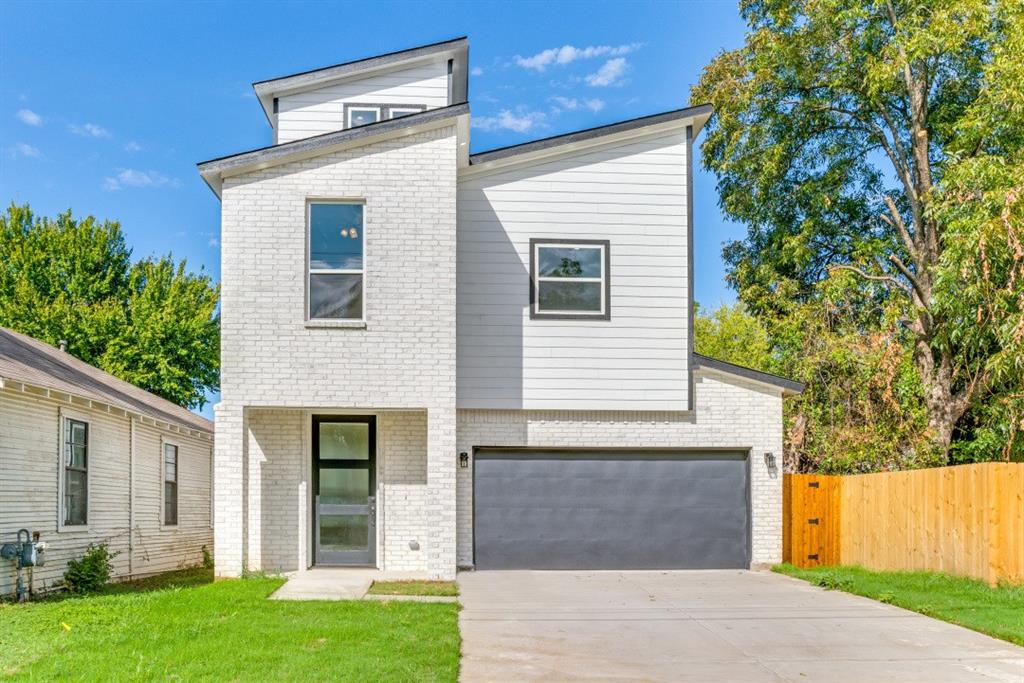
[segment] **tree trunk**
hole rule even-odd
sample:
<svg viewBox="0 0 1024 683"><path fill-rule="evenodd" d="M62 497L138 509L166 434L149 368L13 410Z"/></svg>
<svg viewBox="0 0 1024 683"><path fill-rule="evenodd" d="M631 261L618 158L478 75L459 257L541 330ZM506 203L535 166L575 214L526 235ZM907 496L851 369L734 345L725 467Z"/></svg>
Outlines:
<svg viewBox="0 0 1024 683"><path fill-rule="evenodd" d="M943 462L948 462L949 451L954 427L966 410L969 397L964 393L958 394L953 391L953 363L948 354L934 351L926 339L919 337L915 351L915 358L922 380L930 441L943 458Z"/></svg>

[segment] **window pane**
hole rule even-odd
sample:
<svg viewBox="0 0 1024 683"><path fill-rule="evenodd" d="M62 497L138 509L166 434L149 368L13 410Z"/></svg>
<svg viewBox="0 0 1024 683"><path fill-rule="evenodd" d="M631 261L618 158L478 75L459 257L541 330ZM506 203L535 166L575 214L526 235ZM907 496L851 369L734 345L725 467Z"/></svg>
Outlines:
<svg viewBox="0 0 1024 683"><path fill-rule="evenodd" d="M369 546L369 518L365 515L319 515L319 525L320 529L319 546L321 550L332 551L350 551L367 550Z"/></svg>
<svg viewBox="0 0 1024 683"><path fill-rule="evenodd" d="M66 451L67 455L66 466L79 469L85 469L87 466L87 458L86 445L66 444Z"/></svg>
<svg viewBox="0 0 1024 683"><path fill-rule="evenodd" d="M319 473L319 503L328 504L361 505L367 504L369 495L369 468L349 469L320 468Z"/></svg>
<svg viewBox="0 0 1024 683"><path fill-rule="evenodd" d="M73 420L68 420L69 432L69 442L83 445L87 443L87 427L85 423Z"/></svg>
<svg viewBox="0 0 1024 683"><path fill-rule="evenodd" d="M363 206L359 204L311 204L310 209L310 269L337 269L360 270L363 266Z"/></svg>
<svg viewBox="0 0 1024 683"><path fill-rule="evenodd" d="M419 110L413 109L390 109L390 118L397 118L414 114L419 113Z"/></svg>
<svg viewBox="0 0 1024 683"><path fill-rule="evenodd" d="M361 319L363 314L362 287L362 274L310 274L310 319Z"/></svg>
<svg viewBox="0 0 1024 683"><path fill-rule="evenodd" d="M165 444L164 448L165 480L168 481L176 482L177 478L177 446L169 444Z"/></svg>
<svg viewBox="0 0 1024 683"><path fill-rule="evenodd" d="M601 248L596 248L540 247L539 252L538 277L601 277Z"/></svg>
<svg viewBox="0 0 1024 683"><path fill-rule="evenodd" d="M319 459L348 459L365 460L369 459L369 423L355 423L321 422L319 426Z"/></svg>
<svg viewBox="0 0 1024 683"><path fill-rule="evenodd" d="M164 483L164 524L172 525L177 523L177 487L175 483L168 481Z"/></svg>
<svg viewBox="0 0 1024 683"><path fill-rule="evenodd" d="M82 525L87 523L87 476L85 472L73 470L65 470L65 518L64 523L70 525Z"/></svg>
<svg viewBox="0 0 1024 683"><path fill-rule="evenodd" d="M352 109L350 112L350 126L358 126L376 122L378 118L378 111L373 109Z"/></svg>
<svg viewBox="0 0 1024 683"><path fill-rule="evenodd" d="M601 312L601 290L604 283L596 282L573 282L541 281L539 285L538 300L538 311L564 311Z"/></svg>

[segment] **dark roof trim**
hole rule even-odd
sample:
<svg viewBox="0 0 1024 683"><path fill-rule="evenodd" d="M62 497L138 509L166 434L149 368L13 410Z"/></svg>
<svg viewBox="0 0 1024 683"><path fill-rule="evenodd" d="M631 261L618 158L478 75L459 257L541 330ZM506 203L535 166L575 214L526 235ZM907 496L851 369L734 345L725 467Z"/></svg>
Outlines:
<svg viewBox="0 0 1024 683"><path fill-rule="evenodd" d="M431 110L394 119L384 120L362 126L327 133L282 144L274 145L204 161L197 164L201 174L218 173L256 163L263 163L302 153L313 152L340 144L388 134L407 128L436 122L470 113L468 102Z"/></svg>
<svg viewBox="0 0 1024 683"><path fill-rule="evenodd" d="M764 372L694 353L693 358L695 366L719 371L763 383L770 384L795 393L802 393L805 387L803 383L769 373Z"/></svg>
<svg viewBox="0 0 1024 683"><path fill-rule="evenodd" d="M709 115L712 113L712 105L705 104L636 118L607 125L582 130L491 150L470 155L470 165L476 165L520 155L606 136L663 123Z"/></svg>
<svg viewBox="0 0 1024 683"><path fill-rule="evenodd" d="M294 79L307 80L319 80L319 76L330 78L337 78L345 76L349 73L371 68L378 68L394 63L467 47L468 43L467 35L456 38L360 59L255 82L252 86L259 91L261 86ZM316 76L318 78L300 79L305 76Z"/></svg>

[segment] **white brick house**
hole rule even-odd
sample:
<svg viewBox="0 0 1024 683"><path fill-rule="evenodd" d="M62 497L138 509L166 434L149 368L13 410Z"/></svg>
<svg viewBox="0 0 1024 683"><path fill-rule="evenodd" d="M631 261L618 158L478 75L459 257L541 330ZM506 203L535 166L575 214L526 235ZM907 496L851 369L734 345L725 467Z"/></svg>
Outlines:
<svg viewBox="0 0 1024 683"><path fill-rule="evenodd" d="M215 458L215 550L218 575L352 564L452 577L458 567L615 568L748 566L781 560L781 472L783 396L801 390L795 382L698 356L692 352L691 144L711 110L697 106L487 152L470 154L467 40L458 39L254 84L273 131L273 146L201 163L199 172L222 201L222 400L218 407Z"/></svg>

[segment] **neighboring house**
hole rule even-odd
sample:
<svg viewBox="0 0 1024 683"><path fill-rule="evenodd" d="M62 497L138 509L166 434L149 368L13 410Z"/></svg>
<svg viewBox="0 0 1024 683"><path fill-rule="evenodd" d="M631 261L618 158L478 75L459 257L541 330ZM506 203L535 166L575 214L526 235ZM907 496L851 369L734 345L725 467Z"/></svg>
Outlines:
<svg viewBox="0 0 1024 683"><path fill-rule="evenodd" d="M217 574L238 575L244 570L295 570L317 565L366 565L451 578L458 568L651 568L743 567L781 561L782 397L802 389L794 382L693 354L691 144L712 110L697 106L471 155L467 40L459 39L255 83L256 94L273 130L274 145L198 164L200 173L222 201L222 399L216 410L215 489Z"/></svg>
<svg viewBox="0 0 1024 683"><path fill-rule="evenodd" d="M120 578L136 577L198 564L203 560L202 547L213 548L211 477L213 423L183 408L121 380L47 344L0 327L0 543L14 542L19 528L38 533L45 545L45 566L33 569L34 589L42 591L61 582L68 560L80 557L90 543L106 543L117 555L113 560L113 575ZM0 559L0 595L14 591L15 570L12 562Z"/></svg>

